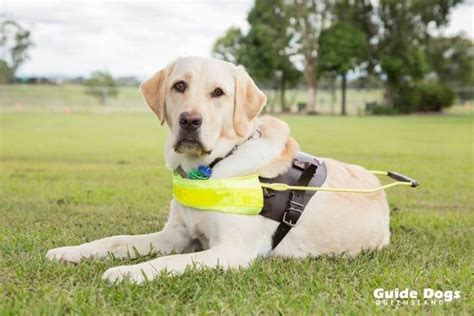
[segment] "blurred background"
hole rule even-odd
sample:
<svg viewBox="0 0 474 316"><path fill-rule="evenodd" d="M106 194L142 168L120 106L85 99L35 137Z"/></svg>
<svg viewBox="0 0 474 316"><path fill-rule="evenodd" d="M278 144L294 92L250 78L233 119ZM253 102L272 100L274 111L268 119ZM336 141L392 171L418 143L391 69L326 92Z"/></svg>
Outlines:
<svg viewBox="0 0 474 316"><path fill-rule="evenodd" d="M0 315L104 315L232 314L335 315L411 314L472 315L472 280L474 209L473 123L474 81L474 1L467 0L268 0L104 1L46 1L0 0ZM272 112L290 125L292 135L305 152L356 164L375 170L395 170L418 179L422 185L415 190L403 188L387 190L391 215L391 246L375 254L365 252L355 260L340 256L298 260L257 260L251 270L225 273L221 271L187 272L183 277L164 278L143 287L107 287L99 277L107 267L119 264L117 260L94 262L87 259L78 266L47 264L43 259L48 249L78 244L111 235L142 234L156 231L166 222L173 174L166 168L163 152L169 129L162 127L137 90L140 82L181 55L211 56L244 65L268 97L267 112ZM463 297L450 302L441 300L414 300L420 305L396 301L379 307L374 301L373 290L381 288L460 290ZM129 259L124 264L138 263Z"/></svg>
<svg viewBox="0 0 474 316"><path fill-rule="evenodd" d="M474 35L474 2L466 0L271 0L202 1L113 2L108 1L82 2L60 1L47 2L2 1L0 13L0 99L2 111L60 111L69 112L86 110L109 111L118 110L147 111L137 88L141 81L177 57L187 55L210 56L243 65L268 95L267 112L344 115L393 114L418 112L469 111L474 97L473 41Z"/></svg>

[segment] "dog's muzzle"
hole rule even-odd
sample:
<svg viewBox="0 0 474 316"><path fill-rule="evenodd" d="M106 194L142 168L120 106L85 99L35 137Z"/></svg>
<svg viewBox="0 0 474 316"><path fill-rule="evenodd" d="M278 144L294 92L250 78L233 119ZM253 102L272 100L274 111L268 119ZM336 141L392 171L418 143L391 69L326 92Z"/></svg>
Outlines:
<svg viewBox="0 0 474 316"><path fill-rule="evenodd" d="M205 154L209 154L211 152L207 150L206 150L201 142L195 135L197 133L181 133L181 134L178 140L174 146L174 150L178 153L188 153L200 156Z"/></svg>

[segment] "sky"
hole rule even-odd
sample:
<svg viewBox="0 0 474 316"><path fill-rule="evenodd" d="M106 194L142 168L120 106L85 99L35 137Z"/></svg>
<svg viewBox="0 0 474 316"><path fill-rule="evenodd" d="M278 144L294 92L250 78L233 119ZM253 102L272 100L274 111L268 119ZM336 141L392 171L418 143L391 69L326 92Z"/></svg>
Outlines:
<svg viewBox="0 0 474 316"><path fill-rule="evenodd" d="M252 5L254 0L224 0L148 1L130 2L101 0L97 1L50 1L0 0L0 13L19 22L25 27L31 30L34 46L30 52L30 60L21 66L18 75L25 76L87 76L95 70L107 70L115 76L127 76L131 75L143 78L162 68L176 57L189 55L202 56L209 56L213 42L230 27L235 26L247 29L246 16ZM474 0L467 0L464 4L457 7L451 12L450 23L444 33L453 34L463 31L474 40Z"/></svg>

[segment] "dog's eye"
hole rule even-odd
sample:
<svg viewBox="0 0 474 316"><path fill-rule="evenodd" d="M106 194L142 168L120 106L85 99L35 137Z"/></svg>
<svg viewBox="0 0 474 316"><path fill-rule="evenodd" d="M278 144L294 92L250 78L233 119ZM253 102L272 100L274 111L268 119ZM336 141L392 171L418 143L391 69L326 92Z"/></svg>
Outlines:
<svg viewBox="0 0 474 316"><path fill-rule="evenodd" d="M176 83L175 83L173 87L174 89L175 90L180 93L184 93L186 89L187 86L185 82L184 81L180 81Z"/></svg>
<svg viewBox="0 0 474 316"><path fill-rule="evenodd" d="M223 95L224 95L224 93L222 89L220 88L216 88L211 94L212 97L219 97Z"/></svg>

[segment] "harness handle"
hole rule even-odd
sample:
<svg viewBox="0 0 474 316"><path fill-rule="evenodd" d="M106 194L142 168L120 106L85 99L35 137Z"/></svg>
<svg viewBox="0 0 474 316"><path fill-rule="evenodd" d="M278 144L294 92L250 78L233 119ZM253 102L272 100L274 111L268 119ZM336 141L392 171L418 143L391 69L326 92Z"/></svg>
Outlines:
<svg viewBox="0 0 474 316"><path fill-rule="evenodd" d="M420 183L416 180L400 173L399 173L392 171L388 171L386 175L393 179L398 181L410 183L413 188L418 186L419 184Z"/></svg>

